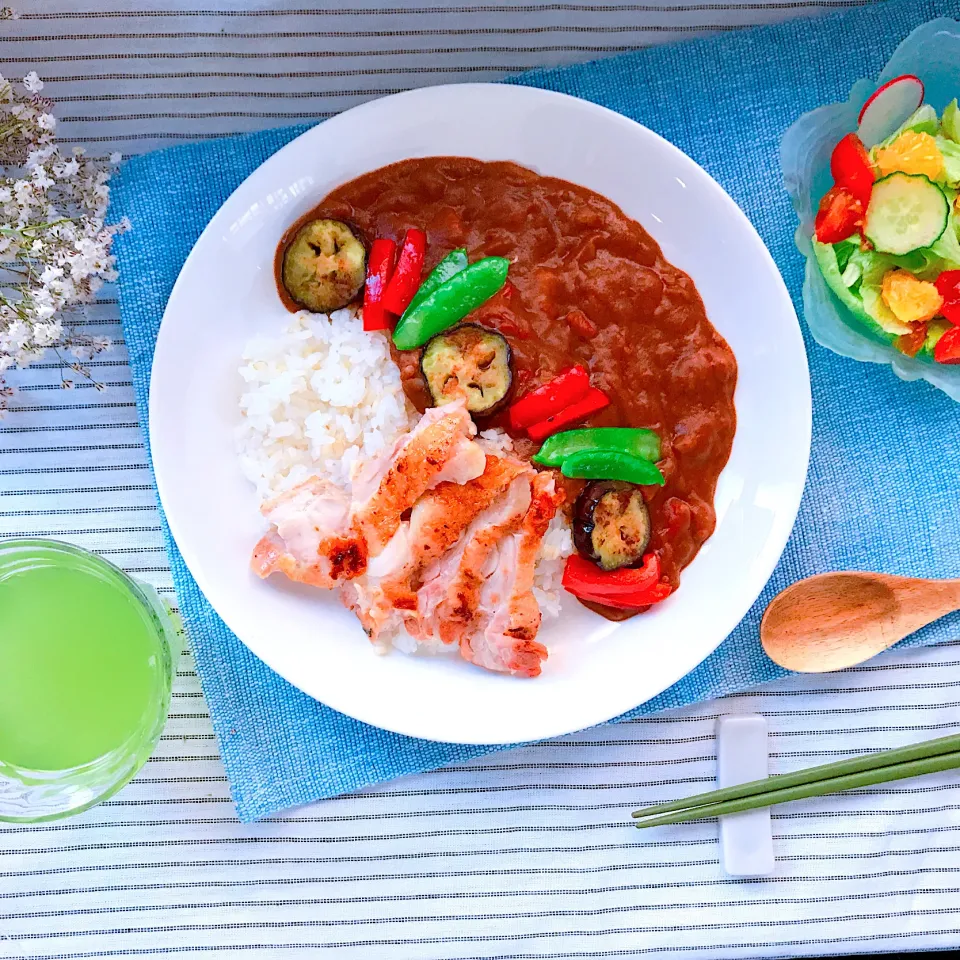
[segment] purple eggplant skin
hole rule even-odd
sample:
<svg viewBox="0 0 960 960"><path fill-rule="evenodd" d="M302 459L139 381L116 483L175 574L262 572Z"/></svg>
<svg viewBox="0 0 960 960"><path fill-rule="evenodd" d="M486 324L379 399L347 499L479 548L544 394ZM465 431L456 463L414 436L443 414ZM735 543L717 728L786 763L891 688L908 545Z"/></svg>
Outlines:
<svg viewBox="0 0 960 960"><path fill-rule="evenodd" d="M583 556L593 561L602 569L609 571L640 564L649 544L651 533L651 523L648 509L638 486L621 481L599 480L585 484L574 505L573 524L574 545Z"/></svg>

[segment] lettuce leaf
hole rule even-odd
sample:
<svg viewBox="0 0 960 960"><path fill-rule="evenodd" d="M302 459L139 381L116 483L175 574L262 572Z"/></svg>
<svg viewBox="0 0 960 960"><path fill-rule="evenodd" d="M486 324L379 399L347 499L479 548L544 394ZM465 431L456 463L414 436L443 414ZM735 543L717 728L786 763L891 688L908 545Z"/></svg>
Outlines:
<svg viewBox="0 0 960 960"><path fill-rule="evenodd" d="M955 98L944 110L942 121L942 131L945 136L955 143L960 143L960 107L958 107L958 100Z"/></svg>
<svg viewBox="0 0 960 960"><path fill-rule="evenodd" d="M955 210L955 202L951 200L951 210L948 220L947 228L941 236L928 250L930 255L938 260L936 274L946 270L960 269L960 219ZM935 279L935 277L922 277L922 279Z"/></svg>
<svg viewBox="0 0 960 960"><path fill-rule="evenodd" d="M872 251L859 250L851 257L851 262L857 262L861 267L861 277L859 292L865 310L873 321L888 335L897 336L911 332L910 326L900 321L887 306L882 297L881 291L883 278L886 273L897 265L895 258Z"/></svg>
<svg viewBox="0 0 960 960"><path fill-rule="evenodd" d="M936 135L940 132L940 124L935 109L928 104L923 104L899 127L887 138L877 146L882 147L888 147L903 133L908 130Z"/></svg>
<svg viewBox="0 0 960 960"><path fill-rule="evenodd" d="M940 339L952 326L948 321L941 319L935 319L929 322L927 337L922 348L918 356L923 359L933 360L934 352L937 343Z"/></svg>
<svg viewBox="0 0 960 960"><path fill-rule="evenodd" d="M954 141L938 135L936 142L939 149L944 158L945 170L945 181L952 187L960 186L960 143Z"/></svg>
<svg viewBox="0 0 960 960"><path fill-rule="evenodd" d="M856 242L845 241L839 245L821 244L814 239L813 248L822 274L828 286L838 299L866 329L871 336L883 342L890 342L903 332L909 332L909 328L899 322L886 306L879 293L883 275L894 266L892 257L872 251L862 251ZM838 251L847 259L845 269L841 272L838 261ZM856 276L854 282L848 286L843 280Z"/></svg>

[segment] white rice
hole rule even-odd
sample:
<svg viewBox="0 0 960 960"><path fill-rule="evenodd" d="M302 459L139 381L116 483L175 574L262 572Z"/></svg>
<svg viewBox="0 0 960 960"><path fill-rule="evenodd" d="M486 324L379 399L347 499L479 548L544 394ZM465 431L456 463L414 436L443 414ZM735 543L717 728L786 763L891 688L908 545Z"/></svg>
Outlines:
<svg viewBox="0 0 960 960"><path fill-rule="evenodd" d="M237 443L243 472L264 500L317 475L348 488L354 462L371 457L393 442L417 421L416 412L403 393L399 371L391 358L386 336L365 332L355 310L344 309L327 316L300 311L278 337L256 337L247 344L239 372L246 385L239 402L243 416L237 431Z"/></svg>
<svg viewBox="0 0 960 960"><path fill-rule="evenodd" d="M235 432L242 472L255 486L262 501L317 475L347 489L354 463L378 454L420 419L403 392L399 371L392 359L386 335L364 331L356 310L344 309L327 316L301 311L277 337L257 336L245 346L239 371L245 386L240 398L241 421ZM559 513L548 528L537 564L534 591L545 620L559 615L563 561L573 550L572 534L565 518ZM478 442L490 453L504 455L513 451L512 439L500 429L480 431ZM395 645L411 653L414 646L396 638Z"/></svg>

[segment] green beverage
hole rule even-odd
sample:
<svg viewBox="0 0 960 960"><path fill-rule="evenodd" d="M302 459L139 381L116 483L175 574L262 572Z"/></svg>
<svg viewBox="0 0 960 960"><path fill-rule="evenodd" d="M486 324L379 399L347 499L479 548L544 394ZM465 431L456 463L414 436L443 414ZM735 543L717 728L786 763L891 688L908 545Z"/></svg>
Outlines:
<svg viewBox="0 0 960 960"><path fill-rule="evenodd" d="M155 593L92 554L52 541L0 541L0 820L48 819L85 809L119 789L142 765L157 742L168 709L174 659L180 648L175 625Z"/></svg>

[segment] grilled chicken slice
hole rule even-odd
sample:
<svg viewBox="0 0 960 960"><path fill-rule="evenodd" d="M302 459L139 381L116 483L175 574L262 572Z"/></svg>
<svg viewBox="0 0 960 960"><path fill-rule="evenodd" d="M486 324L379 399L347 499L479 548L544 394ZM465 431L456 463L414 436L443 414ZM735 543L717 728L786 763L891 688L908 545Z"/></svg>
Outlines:
<svg viewBox="0 0 960 960"><path fill-rule="evenodd" d="M481 475L485 467L485 456L473 439L477 431L462 401L427 410L413 431L399 440L391 452L364 465L353 480L352 528L367 542L369 556L376 557L399 528L402 515L429 489L445 481L463 484Z"/></svg>
<svg viewBox="0 0 960 960"><path fill-rule="evenodd" d="M564 498L552 471L537 473L533 482L532 499L518 530L503 538L488 558L484 570L486 576L480 594L481 619L474 629L460 638L460 651L465 660L490 670L528 677L539 676L542 662L547 658L547 648L536 640L541 620L540 609L533 592L534 570L541 542L549 524Z"/></svg>
<svg viewBox="0 0 960 960"><path fill-rule="evenodd" d="M465 483L444 482L424 494L413 507L409 522L402 525L379 556L371 560L367 575L342 590L342 600L356 612L369 636L374 639L385 627L397 623L392 611L403 611L411 620L416 620L417 594L423 571L431 562L444 556L457 542L474 519L494 503L518 476L533 474L526 464L514 459L486 456L484 473ZM423 635L414 623L411 633Z"/></svg>
<svg viewBox="0 0 960 960"><path fill-rule="evenodd" d="M272 525L272 530L261 539L254 549L251 567L262 579L275 572L281 572L292 580L330 589L343 577L355 576L366 567L366 552L362 544L348 534L349 501L339 487L318 478L313 478L261 505L261 512Z"/></svg>
<svg viewBox="0 0 960 960"><path fill-rule="evenodd" d="M400 528L402 516L430 487L442 482L464 483L483 473L486 455L472 439L476 430L462 402L426 412L414 429L398 441L392 450L362 467L354 481L352 504L336 486L314 477L262 506L261 511L275 528L256 545L250 567L262 578L279 571L296 580L327 589L365 573L369 559L377 556Z"/></svg>
<svg viewBox="0 0 960 960"><path fill-rule="evenodd" d="M500 540L518 528L531 503L531 484L534 474L533 470L526 470L511 482L500 499L477 516L455 547L428 567L418 594L418 634L439 636L444 643L458 642L470 629L479 613L480 597L487 562Z"/></svg>

